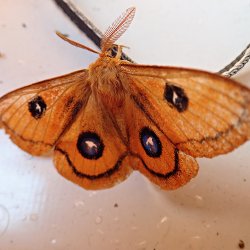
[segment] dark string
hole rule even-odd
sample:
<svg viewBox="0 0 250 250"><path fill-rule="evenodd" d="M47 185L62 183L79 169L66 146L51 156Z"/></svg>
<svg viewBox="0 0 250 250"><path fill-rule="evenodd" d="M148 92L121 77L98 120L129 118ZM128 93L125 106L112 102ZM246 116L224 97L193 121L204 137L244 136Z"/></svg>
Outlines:
<svg viewBox="0 0 250 250"><path fill-rule="evenodd" d="M81 12L68 0L54 0L56 3L80 30L87 35L88 38L90 39L100 48L102 33L100 30L95 27L93 23L89 21L87 17ZM231 77L238 73L249 61L250 59L250 43L246 48L246 49L241 52L235 59L222 69L216 73L220 74L226 77ZM124 53L122 53L122 55L121 59L132 62L134 61L130 58ZM112 48L113 52L116 53L115 48Z"/></svg>
<svg viewBox="0 0 250 250"><path fill-rule="evenodd" d="M101 31L96 28L77 8L72 4L69 1L65 0L54 0L56 3L80 30L85 33L88 38L91 39L100 49L102 35ZM132 62L134 61L130 58L124 53L122 53L121 59ZM116 51L114 47L112 52L116 53Z"/></svg>

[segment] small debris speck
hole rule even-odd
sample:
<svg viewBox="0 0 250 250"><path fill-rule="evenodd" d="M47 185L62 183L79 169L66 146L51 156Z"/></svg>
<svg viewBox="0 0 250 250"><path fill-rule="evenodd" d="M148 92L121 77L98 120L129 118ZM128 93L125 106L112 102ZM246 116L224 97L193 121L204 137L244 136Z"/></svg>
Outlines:
<svg viewBox="0 0 250 250"><path fill-rule="evenodd" d="M117 202L116 204L115 202L114 207L117 208L118 206Z"/></svg>
<svg viewBox="0 0 250 250"><path fill-rule="evenodd" d="M244 249L245 248L245 244L243 240L239 240L238 246L240 249Z"/></svg>
<svg viewBox="0 0 250 250"><path fill-rule="evenodd" d="M95 220L96 225L97 224L101 224L103 219L102 218L101 216L97 216Z"/></svg>
<svg viewBox="0 0 250 250"><path fill-rule="evenodd" d="M22 27L25 28L28 26L24 23L22 23Z"/></svg>
<svg viewBox="0 0 250 250"><path fill-rule="evenodd" d="M51 242L51 244L56 244L57 242L57 240L56 239L52 239Z"/></svg>

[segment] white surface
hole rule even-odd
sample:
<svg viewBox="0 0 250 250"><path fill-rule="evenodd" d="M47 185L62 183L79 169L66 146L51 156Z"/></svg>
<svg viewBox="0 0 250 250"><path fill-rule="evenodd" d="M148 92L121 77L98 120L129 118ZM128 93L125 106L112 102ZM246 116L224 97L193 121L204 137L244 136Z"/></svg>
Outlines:
<svg viewBox="0 0 250 250"><path fill-rule="evenodd" d="M209 160L199 160L200 168L199 175L183 188L171 192L161 191L136 172L126 181L112 189L94 192L85 190L69 182L58 174L52 164L51 158L33 157L25 153L12 144L6 135L0 131L0 250L85 249L121 250L134 249L160 250L171 249L238 249L238 243L241 238L245 243L245 249L250 249L250 143L248 142L232 153ZM250 0L215 0L205 1L191 0L119 1L103 0L96 1L78 0L85 14L89 16L101 30L105 30L123 10L131 6L137 6L136 16L129 30L118 42L130 46L128 53L135 61L146 64L174 65L199 68L214 71L218 70L233 59L250 41L249 31L250 23ZM94 47L63 14L52 1L24 0L0 0L0 52L5 55L0 61L0 94L33 82L84 68L95 59L95 55L70 46L55 36L54 31L58 30L87 45ZM250 65L238 75L237 79L250 87ZM22 27L23 22L27 28Z"/></svg>

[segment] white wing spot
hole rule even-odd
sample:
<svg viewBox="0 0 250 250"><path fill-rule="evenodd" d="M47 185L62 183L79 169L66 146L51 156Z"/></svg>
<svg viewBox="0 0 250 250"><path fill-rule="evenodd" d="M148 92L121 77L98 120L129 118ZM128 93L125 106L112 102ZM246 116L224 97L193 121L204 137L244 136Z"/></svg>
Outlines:
<svg viewBox="0 0 250 250"><path fill-rule="evenodd" d="M85 142L89 148L94 149L95 149L96 152L97 150L97 146L94 142L90 141L87 141Z"/></svg>
<svg viewBox="0 0 250 250"><path fill-rule="evenodd" d="M173 103L176 104L176 99L177 101L178 96L174 90L173 93Z"/></svg>
<svg viewBox="0 0 250 250"><path fill-rule="evenodd" d="M153 146L154 145L152 137L149 137L146 142L146 146L147 145Z"/></svg>
<svg viewBox="0 0 250 250"><path fill-rule="evenodd" d="M37 103L36 104L35 110L39 112L40 114L42 110L42 109L40 105Z"/></svg>

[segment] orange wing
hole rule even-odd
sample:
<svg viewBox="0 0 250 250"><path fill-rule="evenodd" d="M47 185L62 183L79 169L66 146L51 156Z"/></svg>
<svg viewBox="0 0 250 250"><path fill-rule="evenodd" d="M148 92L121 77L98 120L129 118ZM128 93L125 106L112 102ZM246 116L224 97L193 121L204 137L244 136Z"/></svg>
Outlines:
<svg viewBox="0 0 250 250"><path fill-rule="evenodd" d="M136 65L132 64L122 63L122 69L129 77L131 99L137 107L158 131L180 150L194 157L210 157L228 152L232 150L250 138L250 90L234 81L214 74L201 71L178 68Z"/></svg>
<svg viewBox="0 0 250 250"><path fill-rule="evenodd" d="M54 155L54 162L59 173L68 179L87 189L97 189L110 187L125 179L132 170L129 163L127 156L129 153L126 143L120 136L116 128L118 127L117 123L104 107L96 100L95 95L91 95L84 110L81 110L77 118L68 130L59 140L56 145Z"/></svg>
<svg viewBox="0 0 250 250"><path fill-rule="evenodd" d="M50 79L21 88L3 96L0 100L0 126L4 128L11 138L19 147L33 155L40 155L45 153L50 150L58 139L71 124L79 111L84 105L90 94L89 86L85 82L86 73L83 69L63 76Z"/></svg>
<svg viewBox="0 0 250 250"><path fill-rule="evenodd" d="M142 108L135 103L133 99L128 98L125 109L125 116L129 137L129 148L131 156L131 166L136 170L138 170L156 184L165 189L175 189L187 183L192 178L196 176L198 169L198 165L194 158L178 150L165 134L154 124ZM135 159L139 159L139 161Z"/></svg>

